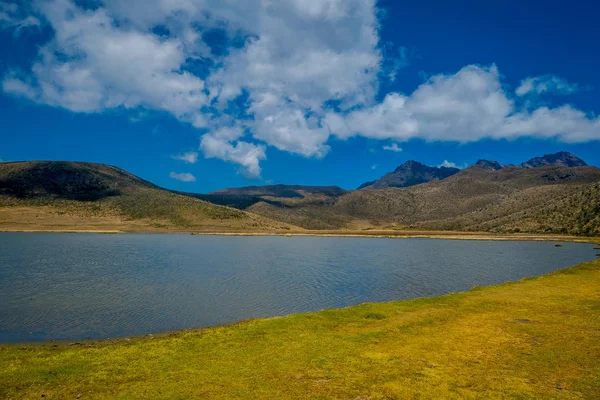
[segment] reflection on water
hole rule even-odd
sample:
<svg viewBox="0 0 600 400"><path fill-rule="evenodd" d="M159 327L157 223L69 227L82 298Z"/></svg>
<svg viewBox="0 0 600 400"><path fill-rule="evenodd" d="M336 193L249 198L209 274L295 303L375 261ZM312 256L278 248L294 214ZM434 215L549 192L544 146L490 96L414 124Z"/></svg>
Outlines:
<svg viewBox="0 0 600 400"><path fill-rule="evenodd" d="M456 241L452 240L313 237L238 237L171 235L120 235L0 233L0 341L99 338L123 336L221 324L247 319L346 306L366 302L413 298L466 290L476 285L489 285L550 272L596 258L593 245L565 243L563 247L554 247L553 243L527 242Z"/></svg>

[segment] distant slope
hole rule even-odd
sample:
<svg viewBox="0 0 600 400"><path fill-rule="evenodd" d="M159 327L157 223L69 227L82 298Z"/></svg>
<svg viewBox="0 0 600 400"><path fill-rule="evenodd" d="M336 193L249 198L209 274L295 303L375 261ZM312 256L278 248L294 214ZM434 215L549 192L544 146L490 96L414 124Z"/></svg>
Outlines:
<svg viewBox="0 0 600 400"><path fill-rule="evenodd" d="M291 198L296 197L303 197L307 194L321 194L333 196L344 194L347 191L337 186L313 186L289 185L277 184L279 185L252 186L237 188L224 189L212 192L211 195L228 195L265 196Z"/></svg>
<svg viewBox="0 0 600 400"><path fill-rule="evenodd" d="M276 206L283 206L278 198L289 199L301 199L307 196L314 197L322 196L334 198L347 193L347 191L337 186L313 186L291 185L283 185L252 186L228 189L224 189L212 192L208 194L202 194L179 192L181 194L207 201L214 204L237 208L238 209L246 209L257 203L262 202L270 203Z"/></svg>
<svg viewBox="0 0 600 400"><path fill-rule="evenodd" d="M90 163L37 161L37 162L0 163L0 229L76 229L141 230L183 229L188 230L255 230L290 229L287 225L267 218L231 208L220 206L165 190L121 169L107 165Z"/></svg>
<svg viewBox="0 0 600 400"><path fill-rule="evenodd" d="M379 179L371 182L367 182L360 185L358 189L380 189L392 187L407 187L432 181L444 179L461 171L457 168L439 167L434 167L428 166L413 160L409 160L397 168L392 172L388 173Z"/></svg>
<svg viewBox="0 0 600 400"><path fill-rule="evenodd" d="M560 165L546 165L538 167L502 166L494 161L480 160L474 165L443 179L406 187L387 187L382 189L356 190L333 196L323 193L281 197L256 195L243 209L277 220L311 229L338 229L411 228L420 229L477 231L594 234L600 234L598 186L600 181L600 169L586 166L570 167L561 166L563 158L559 156L558 160L546 159L548 163L555 162ZM236 197L230 194L230 201Z"/></svg>

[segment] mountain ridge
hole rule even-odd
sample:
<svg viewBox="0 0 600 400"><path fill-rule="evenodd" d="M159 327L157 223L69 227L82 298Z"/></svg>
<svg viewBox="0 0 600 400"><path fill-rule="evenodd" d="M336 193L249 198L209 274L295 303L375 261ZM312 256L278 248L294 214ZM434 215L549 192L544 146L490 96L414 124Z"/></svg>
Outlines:
<svg viewBox="0 0 600 400"><path fill-rule="evenodd" d="M436 180L443 180L459 172L461 169L441 166L436 167L432 166L428 166L415 160L409 160L404 163L385 175L378 179L361 184L358 188L358 190L369 188L374 189L380 189L388 187L406 187L429 182ZM514 167L528 169L549 166L580 167L589 165L584 161L568 152L563 151L533 158ZM502 165L496 161L491 160L479 159L476 163L468 167L477 167L492 170L499 170L506 167L512 167L512 165Z"/></svg>
<svg viewBox="0 0 600 400"><path fill-rule="evenodd" d="M500 165L497 161L482 160L445 178L402 187L369 188L364 190L345 190L336 186L272 185L218 190L207 194L177 192L161 188L119 168L102 164L53 161L0 163L0 229L6 225L23 227L40 226L116 226L121 230L219 230L224 231L309 229L336 230L402 229L548 233L600 235L600 170L567 153L558 153L528 160L528 167ZM412 161L395 168L394 173L437 171L441 169ZM410 180L404 175L404 185Z"/></svg>
<svg viewBox="0 0 600 400"><path fill-rule="evenodd" d="M520 167L525 168L538 168L544 166L553 166L576 167L589 166L586 162L570 153L570 152L561 151L556 153L551 154L547 154L543 156L539 157L535 157L525 162L520 164Z"/></svg>
<svg viewBox="0 0 600 400"><path fill-rule="evenodd" d="M409 160L396 168L393 172L388 173L376 180L364 183L358 187L359 190L368 189L381 189L389 187L407 187L440 179L444 179L460 171L458 168L446 167L436 167L428 166L417 161Z"/></svg>

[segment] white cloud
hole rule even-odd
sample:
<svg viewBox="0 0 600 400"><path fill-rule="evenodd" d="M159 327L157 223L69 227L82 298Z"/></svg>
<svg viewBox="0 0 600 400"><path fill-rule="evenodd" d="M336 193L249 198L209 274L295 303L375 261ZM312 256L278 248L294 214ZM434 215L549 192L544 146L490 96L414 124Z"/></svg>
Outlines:
<svg viewBox="0 0 600 400"><path fill-rule="evenodd" d="M250 178L259 178L261 173L260 161L266 160L265 146L254 144L242 141L238 141L234 144L226 140L212 134L207 134L202 137L200 147L207 158L217 158L235 163L240 165L244 168L243 173Z"/></svg>
<svg viewBox="0 0 600 400"><path fill-rule="evenodd" d="M448 161L449 160L444 160L440 165L439 163L438 168L442 167L451 168L456 168L461 169L461 167L456 164L456 163Z"/></svg>
<svg viewBox="0 0 600 400"><path fill-rule="evenodd" d="M20 79L20 87L13 73L9 78L10 85L3 84L4 91L25 96L37 102L65 108L77 112L97 112L116 107L134 108L140 106L169 112L182 120L191 120L207 102L208 97L203 91L205 87L203 81L190 73L179 71L186 58L182 42L176 38L164 40L150 33L116 26L108 10L101 8L94 11L81 9L68 0L57 0L41 3L41 11L55 30L54 38L40 49L40 59L34 63L29 79Z"/></svg>
<svg viewBox="0 0 600 400"><path fill-rule="evenodd" d="M383 46L383 63L382 67L383 71L387 77L391 82L394 82L400 70L408 66L409 65L408 56L408 51L406 47L399 47L396 55L393 51L389 51L389 46Z"/></svg>
<svg viewBox="0 0 600 400"><path fill-rule="evenodd" d="M437 141L473 142L484 138L499 139L512 139L523 136L543 138L554 138L567 142L581 142L600 139L600 118L586 114L570 106L554 108L543 107L532 110L517 108L513 99L504 89L496 66L485 67L470 65L451 75L436 75L421 85L411 94L388 93L382 103L356 110L345 114L331 113L326 116L326 123L332 133L342 138L360 135L377 139L392 139L405 141L414 138Z"/></svg>
<svg viewBox="0 0 600 400"><path fill-rule="evenodd" d="M80 112L99 112L112 108L144 108L167 111L181 120L211 131L206 143L221 135L213 133L228 124L226 104L245 91L248 101L246 111L253 116L243 122L252 138L282 150L308 157L323 157L328 151L329 130L321 124L325 103L333 99L344 109L371 101L375 93L381 56L379 52L375 0L289 0L273 2L261 0L238 2L215 0L133 0L129 1L105 0L100 8L83 10L70 0L49 0L41 4L39 11L56 32L54 38L41 48L39 59L27 75L6 77L3 87L5 92L25 97L37 102ZM228 161L241 160L252 168L248 173L253 176L261 168L238 154L245 148L253 159L264 159L264 146L241 144L226 140L234 151L209 152L207 156L221 155ZM202 33L220 28L228 38L242 38L242 47L229 49L225 54L213 54ZM218 66L202 79L186 70L187 61L199 58L211 58ZM170 34L163 38L150 32L157 24L166 27Z"/></svg>
<svg viewBox="0 0 600 400"><path fill-rule="evenodd" d="M186 152L186 153L179 155L173 156L174 159L182 161L189 164L195 164L198 160L198 153L196 152Z"/></svg>
<svg viewBox="0 0 600 400"><path fill-rule="evenodd" d="M391 145L387 145L383 146L383 149L388 151L397 152L401 152L404 150L400 147L399 147L397 143L392 143Z"/></svg>
<svg viewBox="0 0 600 400"><path fill-rule="evenodd" d="M550 75L543 75L545 76L534 77L530 77L523 80L521 82L515 93L519 96L524 96L530 94L535 94L539 95L548 92L567 95L578 92L580 88L578 84L569 82L556 76Z"/></svg>
<svg viewBox="0 0 600 400"><path fill-rule="evenodd" d="M31 10L26 9L26 2L20 5L16 3L0 1L0 29L13 29L16 36L18 36L24 29L31 28L38 28L41 24L40 20L36 17L32 15L27 15L25 14Z"/></svg>
<svg viewBox="0 0 600 400"><path fill-rule="evenodd" d="M190 173L179 173L171 172L169 175L170 178L183 182L195 182L196 180L195 176Z"/></svg>
<svg viewBox="0 0 600 400"><path fill-rule="evenodd" d="M35 99L37 95L36 89L27 83L23 80L13 71L12 71L7 74L2 82L2 88L4 92L9 93L31 99Z"/></svg>
<svg viewBox="0 0 600 400"><path fill-rule="evenodd" d="M378 166L379 165L375 164L371 166L371 169L375 170L375 168L376 170Z"/></svg>
<svg viewBox="0 0 600 400"><path fill-rule="evenodd" d="M400 79L399 72L407 62L406 50L400 47L388 52L394 45L380 43L376 0L128 0L104 0L98 8L83 9L71 0L44 0L35 11L24 14L12 5L0 9L10 19L48 22L56 34L40 48L39 55L29 71L10 71L1 82L4 92L76 112L94 113L112 109L126 109L139 115L140 110L164 111L197 128L203 135L200 148L204 155L240 165L247 176L260 177L260 162L266 159L267 146L306 157L323 157L330 151L329 140L332 135L342 138L358 136L402 142L414 138L429 140L467 142L487 138L512 138L527 136L577 142L600 139L600 119L569 106L533 108L520 106L516 99L526 93L570 92L575 86L553 77L527 78L514 94L507 90L496 67L467 66L454 74L433 75L411 94L388 93L381 102L376 101L380 79ZM204 60L211 67L200 74L191 66ZM211 32L222 38L219 46L209 39ZM153 33L159 25L163 33Z"/></svg>

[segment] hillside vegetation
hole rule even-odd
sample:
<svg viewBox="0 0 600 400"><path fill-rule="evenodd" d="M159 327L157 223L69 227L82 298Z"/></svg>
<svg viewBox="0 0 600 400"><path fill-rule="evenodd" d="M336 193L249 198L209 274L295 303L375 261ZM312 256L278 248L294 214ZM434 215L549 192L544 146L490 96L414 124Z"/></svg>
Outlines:
<svg viewBox="0 0 600 400"><path fill-rule="evenodd" d="M289 229L288 225L236 209L220 206L165 190L118 168L102 164L71 162L42 162L20 162L0 164L0 229L32 229L81 230L94 229L117 230L163 229L180 230L258 230Z"/></svg>
<svg viewBox="0 0 600 400"><path fill-rule="evenodd" d="M362 189L347 191L335 186L270 185L218 190L209 194L182 193L165 190L118 168L99 164L67 162L25 162L0 164L0 230L52 230L193 231L294 231L310 230L331 231L340 230L366 232L378 230L449 231L506 233L600 235L600 169L586 165L584 161L568 153L562 152L532 159L518 166L503 166L494 161L480 160L474 165L447 176L448 169L431 167L412 161L405 163L379 181Z"/></svg>
<svg viewBox="0 0 600 400"><path fill-rule="evenodd" d="M433 298L354 306L349 308L243 322L230 326L121 340L64 344L51 343L44 345L17 344L0 347L0 398L93 399L246 399L449 399L470 398L493 399L600 399L600 341L598 335L600 328L598 289L600 285L600 260L542 277Z"/></svg>
<svg viewBox="0 0 600 400"><path fill-rule="evenodd" d="M332 196L323 193L315 194L308 193L302 197L286 198L270 196L261 196L262 201L255 200L244 209L265 216L309 229L355 229L412 228L436 230L490 231L495 232L564 233L594 235L600 234L598 183L600 179L600 170L594 167L577 167L547 166L528 169L516 167L506 167L498 170L473 166L445 179L403 188L365 189Z"/></svg>

